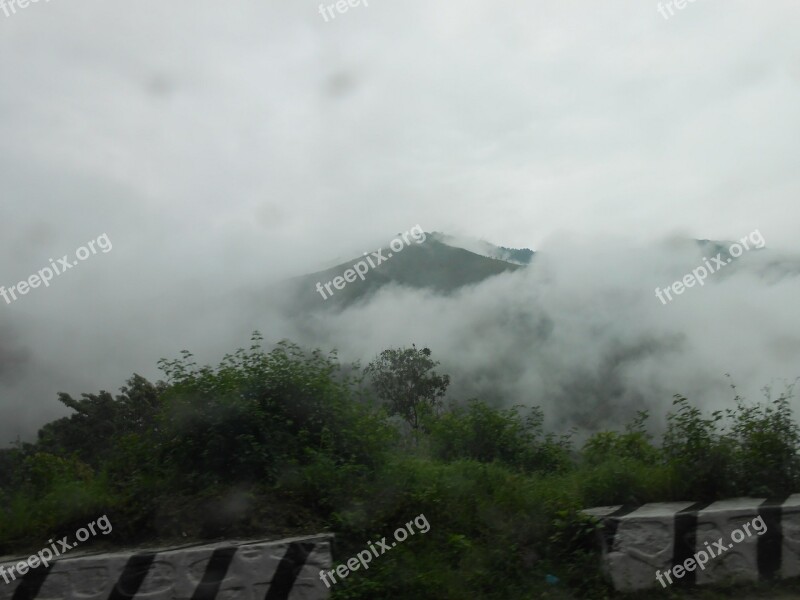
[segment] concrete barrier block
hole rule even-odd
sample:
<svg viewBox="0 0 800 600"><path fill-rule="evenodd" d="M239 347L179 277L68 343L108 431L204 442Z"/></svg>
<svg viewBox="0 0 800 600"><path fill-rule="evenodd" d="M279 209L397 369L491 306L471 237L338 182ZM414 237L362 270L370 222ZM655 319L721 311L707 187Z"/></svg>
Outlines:
<svg viewBox="0 0 800 600"><path fill-rule="evenodd" d="M779 498L740 498L708 503L677 502L629 506L598 507L584 511L599 519L603 525L601 539L604 569L618 591L637 591L663 585L656 579L656 572L671 572L670 585L703 585L716 583L800 577L800 494ZM674 567L687 564L693 567L699 552L704 552L709 556L704 565L685 570L680 577L675 576ZM759 533L753 523L757 517L763 524L763 532Z"/></svg>
<svg viewBox="0 0 800 600"><path fill-rule="evenodd" d="M329 597L329 590L319 578L319 570L332 568L332 535L322 535L273 541L231 542L129 552L63 556L46 568L41 566L7 583L0 579L0 600L322 600ZM15 564L27 557L0 560L3 565Z"/></svg>

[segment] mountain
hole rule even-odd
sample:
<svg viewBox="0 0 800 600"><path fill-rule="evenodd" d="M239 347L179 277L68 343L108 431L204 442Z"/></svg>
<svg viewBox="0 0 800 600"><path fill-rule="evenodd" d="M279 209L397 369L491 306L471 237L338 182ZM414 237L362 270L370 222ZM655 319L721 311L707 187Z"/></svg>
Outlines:
<svg viewBox="0 0 800 600"><path fill-rule="evenodd" d="M473 245L473 250L464 248L454 237L435 232L426 234L420 244L413 239L396 254L386 244L380 254L383 260L373 255L357 257L330 268L290 280L285 300L296 310L341 309L367 299L389 283L418 289L427 289L439 294L448 294L465 286L473 285L499 274L520 269L530 262L534 252L528 249L519 250L494 246L486 242L466 242ZM354 273L356 263L363 274L363 279ZM348 278L355 281L346 282L343 276L350 270ZM337 282L342 289L337 289L333 283L336 278L340 278ZM375 267L369 265L369 259Z"/></svg>
<svg viewBox="0 0 800 600"><path fill-rule="evenodd" d="M496 246L486 241L469 238L460 238L439 232L433 232L427 235L433 238L440 242L452 247L458 247L486 257L497 259L520 265L529 265L535 252L527 248L521 249L516 249Z"/></svg>
<svg viewBox="0 0 800 600"><path fill-rule="evenodd" d="M535 253L527 248L520 249L497 246L485 241L454 236L439 232L422 233L420 228L418 238L412 238L399 252L393 253L387 242L378 258L369 253L320 271L291 279L283 285L278 293L291 314L300 314L322 310L339 310L370 299L383 287L391 284L427 290L440 295L446 295L466 286L477 284L499 274L519 270L531 264ZM766 282L774 282L800 274L800 262L794 257L775 255L769 260L759 260L761 245L755 245L755 238L741 258L733 259L716 280L729 277L743 269L750 270ZM737 242L703 239L675 238L669 244L677 253L692 248L697 254L697 261L689 263L674 274L677 280L692 268L709 263L706 259L720 254L724 259L731 258L728 249ZM354 273L359 263L364 279ZM345 274L353 281L345 281Z"/></svg>

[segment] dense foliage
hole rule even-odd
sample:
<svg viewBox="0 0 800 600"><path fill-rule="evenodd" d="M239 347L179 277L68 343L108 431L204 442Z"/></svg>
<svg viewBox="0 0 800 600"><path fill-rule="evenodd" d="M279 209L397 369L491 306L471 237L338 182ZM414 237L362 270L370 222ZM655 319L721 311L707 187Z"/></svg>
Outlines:
<svg viewBox="0 0 800 600"><path fill-rule="evenodd" d="M542 411L534 407L496 408L476 399L443 407L439 400L450 379L436 374L429 350L401 349L385 354L369 369L375 389L350 366L342 368L334 353L309 352L285 341L266 353L257 334L250 349L227 356L217 368L198 367L186 351L180 359L160 361L167 380L153 384L135 374L116 397L104 391L76 400L63 393L58 398L75 413L41 428L38 441L0 451L0 552L38 549L49 537L71 534L77 526L106 513L114 525L113 540L119 544L242 536L263 537L331 530L337 534L337 558L344 559L423 512L431 525L430 533L414 537L334 587L334 598L528 599L537 593L556 599L565 587L572 594L601 599L606 593L592 539L597 525L579 511L593 505L675 500L699 500L741 495L773 496L800 490L800 432L788 404L791 390L766 404L746 405L737 395L735 408L707 416L677 395L660 445L648 434L646 413L641 413L621 432L599 432L577 449L571 436L546 433ZM411 427L400 427L393 414L401 416ZM401 395L405 375L410 396Z"/></svg>

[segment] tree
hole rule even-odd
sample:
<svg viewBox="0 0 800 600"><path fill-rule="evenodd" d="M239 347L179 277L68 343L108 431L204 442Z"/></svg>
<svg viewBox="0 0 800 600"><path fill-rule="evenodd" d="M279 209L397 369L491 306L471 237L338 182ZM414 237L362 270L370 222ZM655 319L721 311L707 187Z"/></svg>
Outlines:
<svg viewBox="0 0 800 600"><path fill-rule="evenodd" d="M152 429L160 403L159 399L167 385L161 381L155 384L135 373L121 389L122 394L114 397L108 391L102 391L98 394L81 393L82 399L76 399L63 392L58 393L59 401L75 412L71 415L44 425L38 433L39 451L61 456L75 454L82 461L95 467L121 436L129 434L142 434Z"/></svg>
<svg viewBox="0 0 800 600"><path fill-rule="evenodd" d="M365 373L370 376L378 397L385 402L391 415L397 414L404 418L414 430L418 430L424 416L437 412L450 381L449 374L439 375L433 370L440 363L430 358L431 352L429 348L417 349L412 343L412 348L386 349L365 369Z"/></svg>

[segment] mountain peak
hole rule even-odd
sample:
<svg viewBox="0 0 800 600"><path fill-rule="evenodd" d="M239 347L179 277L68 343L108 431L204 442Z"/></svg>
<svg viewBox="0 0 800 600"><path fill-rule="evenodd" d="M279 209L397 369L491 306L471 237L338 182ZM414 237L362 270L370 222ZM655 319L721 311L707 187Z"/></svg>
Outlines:
<svg viewBox="0 0 800 600"><path fill-rule="evenodd" d="M310 310L346 307L371 297L386 285L399 285L416 289L426 289L444 296L466 286L477 284L491 277L521 268L529 263L534 253L529 249L515 249L496 246L488 242L452 236L439 232L431 232L411 238L404 243L399 235L388 245L371 254L366 254L326 269L293 280L290 301L295 308Z"/></svg>
<svg viewBox="0 0 800 600"><path fill-rule="evenodd" d="M528 248L517 249L494 245L487 241L461 236L454 236L441 232L433 232L428 235L441 243L449 246L464 249L479 255L523 266L530 264L535 252Z"/></svg>

